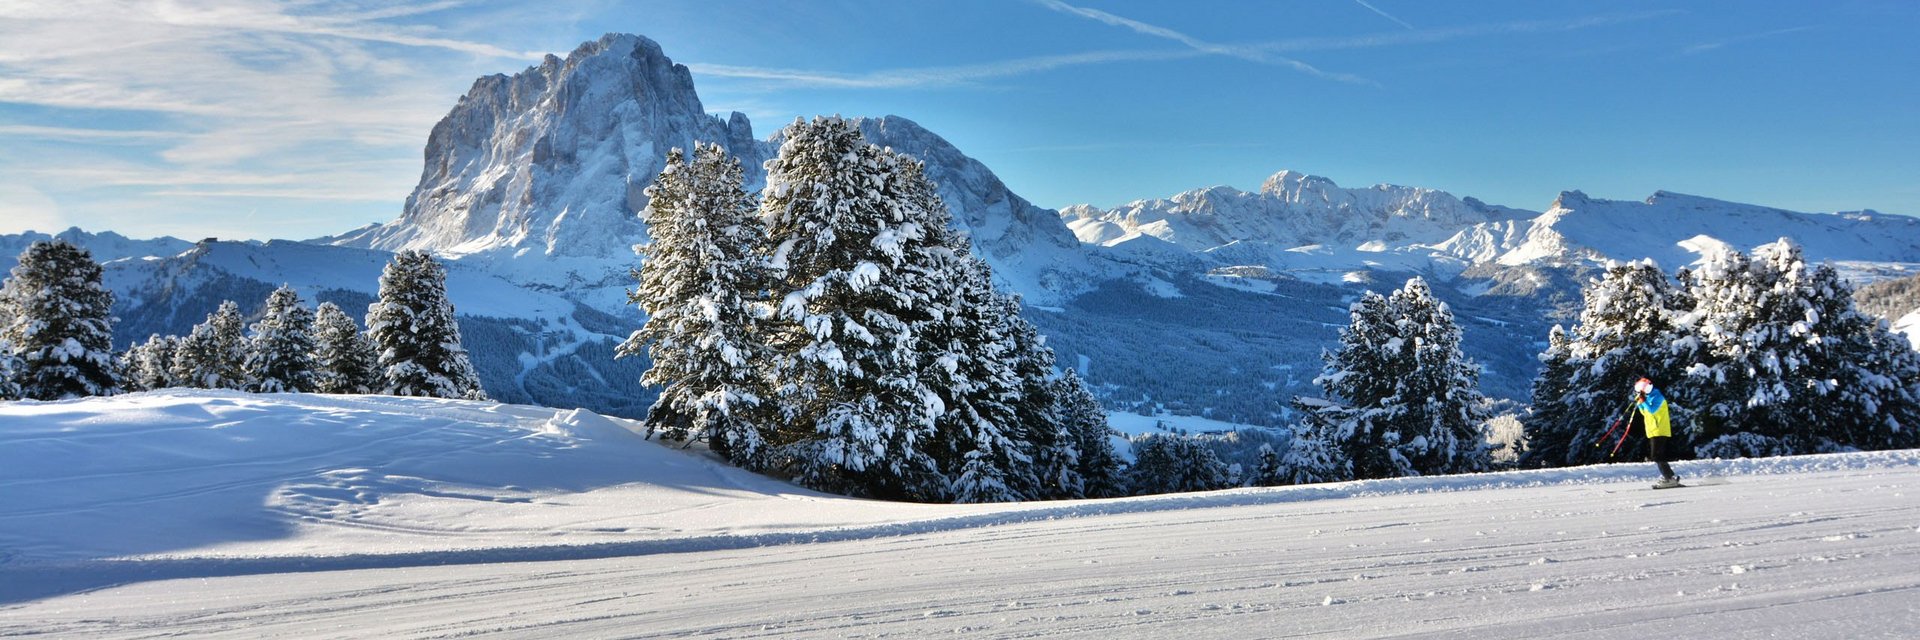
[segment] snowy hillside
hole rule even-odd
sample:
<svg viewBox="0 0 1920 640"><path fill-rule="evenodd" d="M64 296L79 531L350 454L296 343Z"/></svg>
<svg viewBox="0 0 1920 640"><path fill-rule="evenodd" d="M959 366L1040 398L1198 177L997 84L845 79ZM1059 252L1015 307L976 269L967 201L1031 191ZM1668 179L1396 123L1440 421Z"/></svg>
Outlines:
<svg viewBox="0 0 1920 640"><path fill-rule="evenodd" d="M639 438L631 423L584 412L463 401L172 391L65 402L0 405L0 633L108 638L182 634L198 637L418 637L498 633L550 637L705 635L775 637L1066 635L1135 638L1326 634L1341 637L1754 637L1911 637L1920 631L1909 602L1920 585L1920 508L1908 497L1920 480L1920 452L1905 451L1679 465L1703 486L1658 493L1645 488L1650 469L1628 465L1055 503L913 506L817 495Z"/></svg>

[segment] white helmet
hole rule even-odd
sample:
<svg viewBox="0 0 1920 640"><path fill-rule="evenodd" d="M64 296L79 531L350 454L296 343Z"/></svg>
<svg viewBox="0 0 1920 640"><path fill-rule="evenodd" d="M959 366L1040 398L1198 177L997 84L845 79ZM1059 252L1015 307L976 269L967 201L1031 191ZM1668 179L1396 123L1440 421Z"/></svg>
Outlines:
<svg viewBox="0 0 1920 640"><path fill-rule="evenodd" d="M1646 394L1651 392L1653 388L1653 383L1649 378L1642 377L1635 383L1633 388L1636 393L1642 394Z"/></svg>

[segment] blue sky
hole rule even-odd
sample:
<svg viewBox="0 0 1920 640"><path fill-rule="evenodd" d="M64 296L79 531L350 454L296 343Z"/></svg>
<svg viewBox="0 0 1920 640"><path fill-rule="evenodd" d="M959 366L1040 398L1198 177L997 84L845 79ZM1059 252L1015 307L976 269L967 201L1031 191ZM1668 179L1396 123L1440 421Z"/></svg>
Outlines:
<svg viewBox="0 0 1920 640"><path fill-rule="evenodd" d="M1871 209L1920 215L1920 2L1897 0L1807 2L1310 0L1158 2L1067 0L866 1L666 0L635 2L264 2L253 0L166 3L79 0L59 3L0 2L0 232L78 226L138 236L308 238L394 218L418 176L425 135L478 75L515 71L610 31L645 34L690 68L708 110L746 112L762 136L802 114L901 115L914 119L988 165L1019 193L1044 206L1111 205L1218 184L1250 189L1281 168L1320 174L1351 188L1384 182L1438 188L1511 206L1541 210L1561 189L1635 200L1661 189L1807 211Z"/></svg>

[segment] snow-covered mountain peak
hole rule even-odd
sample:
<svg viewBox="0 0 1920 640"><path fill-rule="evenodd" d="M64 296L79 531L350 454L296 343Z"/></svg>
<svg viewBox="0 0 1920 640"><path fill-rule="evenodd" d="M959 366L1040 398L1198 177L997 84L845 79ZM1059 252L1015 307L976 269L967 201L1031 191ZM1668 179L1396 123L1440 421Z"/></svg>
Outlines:
<svg viewBox="0 0 1920 640"><path fill-rule="evenodd" d="M482 76L429 135L421 179L399 219L364 233L343 237L337 243L388 250L422 249L453 257L481 254L507 258L524 255L629 259L631 245L645 236L635 212L646 204L643 190L662 166L666 149L711 141L725 145L753 171L758 171L764 148L753 139L748 119L737 113L724 120L705 113L687 68L670 60L653 40L629 34L610 34L577 48L563 59L553 56L516 74Z"/></svg>
<svg viewBox="0 0 1920 640"><path fill-rule="evenodd" d="M1550 206L1549 211L1559 210L1564 211L1575 210L1595 200L1579 189L1561 191Z"/></svg>
<svg viewBox="0 0 1920 640"><path fill-rule="evenodd" d="M1334 191L1341 189L1332 179L1291 170L1282 170L1267 178L1261 186L1260 193L1291 202L1300 202L1316 197L1321 201L1328 201Z"/></svg>
<svg viewBox="0 0 1920 640"><path fill-rule="evenodd" d="M749 190L764 183L764 161L777 153L779 141L756 139L749 118L737 112L722 118L705 112L687 67L674 63L652 39L630 34L609 34L515 74L483 76L434 129L427 143L422 177L398 220L315 242L385 250L418 249L485 266L514 282L561 290L605 311L624 306L629 269L638 261L631 248L647 241L646 230L636 213L647 205L644 190L661 170L668 149L716 142L744 164ZM1086 286L1084 277L1062 277L1059 273L1086 270L1087 255L1058 216L1017 196L986 167L906 117L888 116L857 121L867 140L920 158L954 214L955 224L967 231L1005 283L1036 300L1054 299L1056 291Z"/></svg>

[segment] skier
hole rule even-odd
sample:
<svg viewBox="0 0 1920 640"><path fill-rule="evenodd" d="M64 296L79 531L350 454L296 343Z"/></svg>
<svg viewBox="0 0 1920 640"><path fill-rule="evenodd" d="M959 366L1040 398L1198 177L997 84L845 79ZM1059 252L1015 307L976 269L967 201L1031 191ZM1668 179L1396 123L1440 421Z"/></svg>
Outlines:
<svg viewBox="0 0 1920 640"><path fill-rule="evenodd" d="M1641 377L1634 385L1634 402L1648 442L1650 459L1655 462L1663 478L1654 485L1655 490L1681 486L1679 478L1669 466L1667 446L1672 435L1670 413L1670 408L1663 394L1653 384L1649 378Z"/></svg>

